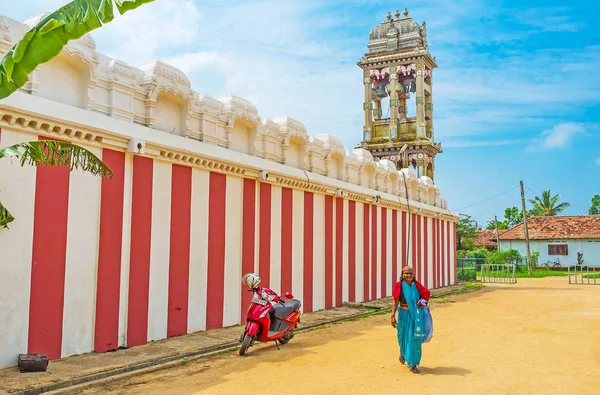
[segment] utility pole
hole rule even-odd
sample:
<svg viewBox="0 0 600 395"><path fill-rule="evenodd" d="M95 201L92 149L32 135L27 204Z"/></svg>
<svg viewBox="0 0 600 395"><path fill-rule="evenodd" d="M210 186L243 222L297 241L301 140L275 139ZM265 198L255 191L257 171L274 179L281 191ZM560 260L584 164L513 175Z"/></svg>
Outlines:
<svg viewBox="0 0 600 395"><path fill-rule="evenodd" d="M495 226L496 234L497 246L498 250L500 250L499 235L498 228L498 224L497 217L495 214Z"/></svg>
<svg viewBox="0 0 600 395"><path fill-rule="evenodd" d="M526 245L526 251L528 271L528 275L532 275L532 271L531 260L529 240L527 224L527 216L525 203L524 192L523 182L521 179L520 186L522 206L523 217L524 229Z"/></svg>

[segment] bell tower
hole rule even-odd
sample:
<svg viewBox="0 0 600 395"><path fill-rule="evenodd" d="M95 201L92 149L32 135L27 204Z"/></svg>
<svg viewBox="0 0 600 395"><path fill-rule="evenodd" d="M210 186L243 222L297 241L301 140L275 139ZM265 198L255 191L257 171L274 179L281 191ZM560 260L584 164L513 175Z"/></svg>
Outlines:
<svg viewBox="0 0 600 395"><path fill-rule="evenodd" d="M364 100L363 106L364 114L363 141L358 147L369 151L376 160L387 159L393 161L398 169L412 166L416 171L418 177L427 176L434 180L434 159L436 154L443 152L441 144L434 141L432 89L432 70L437 67L435 59L429 54L425 21L420 25L411 18L405 7L402 17L397 9L394 17L388 12L386 20L371 30L369 37L368 50L357 64L363 70Z"/></svg>

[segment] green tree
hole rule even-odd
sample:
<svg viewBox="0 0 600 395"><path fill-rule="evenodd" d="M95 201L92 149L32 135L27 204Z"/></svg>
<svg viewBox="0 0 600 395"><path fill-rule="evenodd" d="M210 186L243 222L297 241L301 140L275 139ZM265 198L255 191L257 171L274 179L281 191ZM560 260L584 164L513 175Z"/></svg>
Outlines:
<svg viewBox="0 0 600 395"><path fill-rule="evenodd" d="M552 196L550 190L546 190L542 192L542 196L537 196L533 199L529 199L529 202L533 204L534 206L531 211L536 216L554 216L562 212L567 208L570 207L570 203L566 202L559 202L560 195L558 194Z"/></svg>
<svg viewBox="0 0 600 395"><path fill-rule="evenodd" d="M592 203L588 213L591 215L600 215L600 195L596 194L591 200Z"/></svg>
<svg viewBox="0 0 600 395"><path fill-rule="evenodd" d="M496 226L495 221L489 221L486 226L486 229L489 230L495 230L496 228ZM505 222L503 221L498 221L498 223L497 225L499 230L507 229L507 226Z"/></svg>
<svg viewBox="0 0 600 395"><path fill-rule="evenodd" d="M507 208L506 208L504 212L504 221L502 221L506 224L507 228L511 228L519 223L523 222L523 215L522 210L518 208L515 206Z"/></svg>
<svg viewBox="0 0 600 395"><path fill-rule="evenodd" d="M473 220L471 216L465 214L461 214L457 226L456 234L457 240L457 246L458 250L471 250L474 246L474 241L477 237L477 226L476 221Z"/></svg>
<svg viewBox="0 0 600 395"><path fill-rule="evenodd" d="M69 143L49 140L40 140L22 143L0 149L0 159L6 158L18 159L22 167L26 164L31 165L58 166L67 166L72 170L80 170L85 171L97 176L113 178L113 174L105 164L91 152L81 147ZM15 219L11 213L0 203L0 227L7 228L7 225Z"/></svg>

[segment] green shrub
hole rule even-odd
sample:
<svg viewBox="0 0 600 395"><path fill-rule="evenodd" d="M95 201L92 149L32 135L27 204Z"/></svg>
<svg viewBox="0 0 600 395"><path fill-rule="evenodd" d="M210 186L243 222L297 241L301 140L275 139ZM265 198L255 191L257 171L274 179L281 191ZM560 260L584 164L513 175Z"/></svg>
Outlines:
<svg viewBox="0 0 600 395"><path fill-rule="evenodd" d="M523 258L517 249L511 249L510 250L502 251L497 250L492 254L492 258L493 258L496 264L515 264L520 267L523 262Z"/></svg>
<svg viewBox="0 0 600 395"><path fill-rule="evenodd" d="M480 259L484 259L488 258L490 254L489 253L485 248L479 248L469 251L468 252L467 257L470 258Z"/></svg>
<svg viewBox="0 0 600 395"><path fill-rule="evenodd" d="M475 281L476 279L476 274L475 270L470 269L472 270L467 270L463 271L459 270L457 273L458 281Z"/></svg>
<svg viewBox="0 0 600 395"><path fill-rule="evenodd" d="M540 251L535 251L531 253L530 253L532 268L537 268L539 261L539 259Z"/></svg>

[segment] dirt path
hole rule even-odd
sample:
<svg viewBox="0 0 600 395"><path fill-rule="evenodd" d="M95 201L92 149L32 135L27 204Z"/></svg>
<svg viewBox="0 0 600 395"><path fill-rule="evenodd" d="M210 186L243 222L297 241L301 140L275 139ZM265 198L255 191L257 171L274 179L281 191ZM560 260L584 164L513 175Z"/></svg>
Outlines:
<svg viewBox="0 0 600 395"><path fill-rule="evenodd" d="M173 394L184 395L208 393L213 394L257 393L308 394L388 394L409 393L434 394L600 394L600 286L568 286L565 278L521 279L517 285L491 285L476 294L459 296L432 305L435 331L433 341L424 345L421 375L414 375L398 362L398 349L394 331L389 324L389 315L376 316L298 335L278 352L272 343L251 348L246 357L240 357L237 352L193 361L178 367L131 378L84 391L79 394Z"/></svg>

